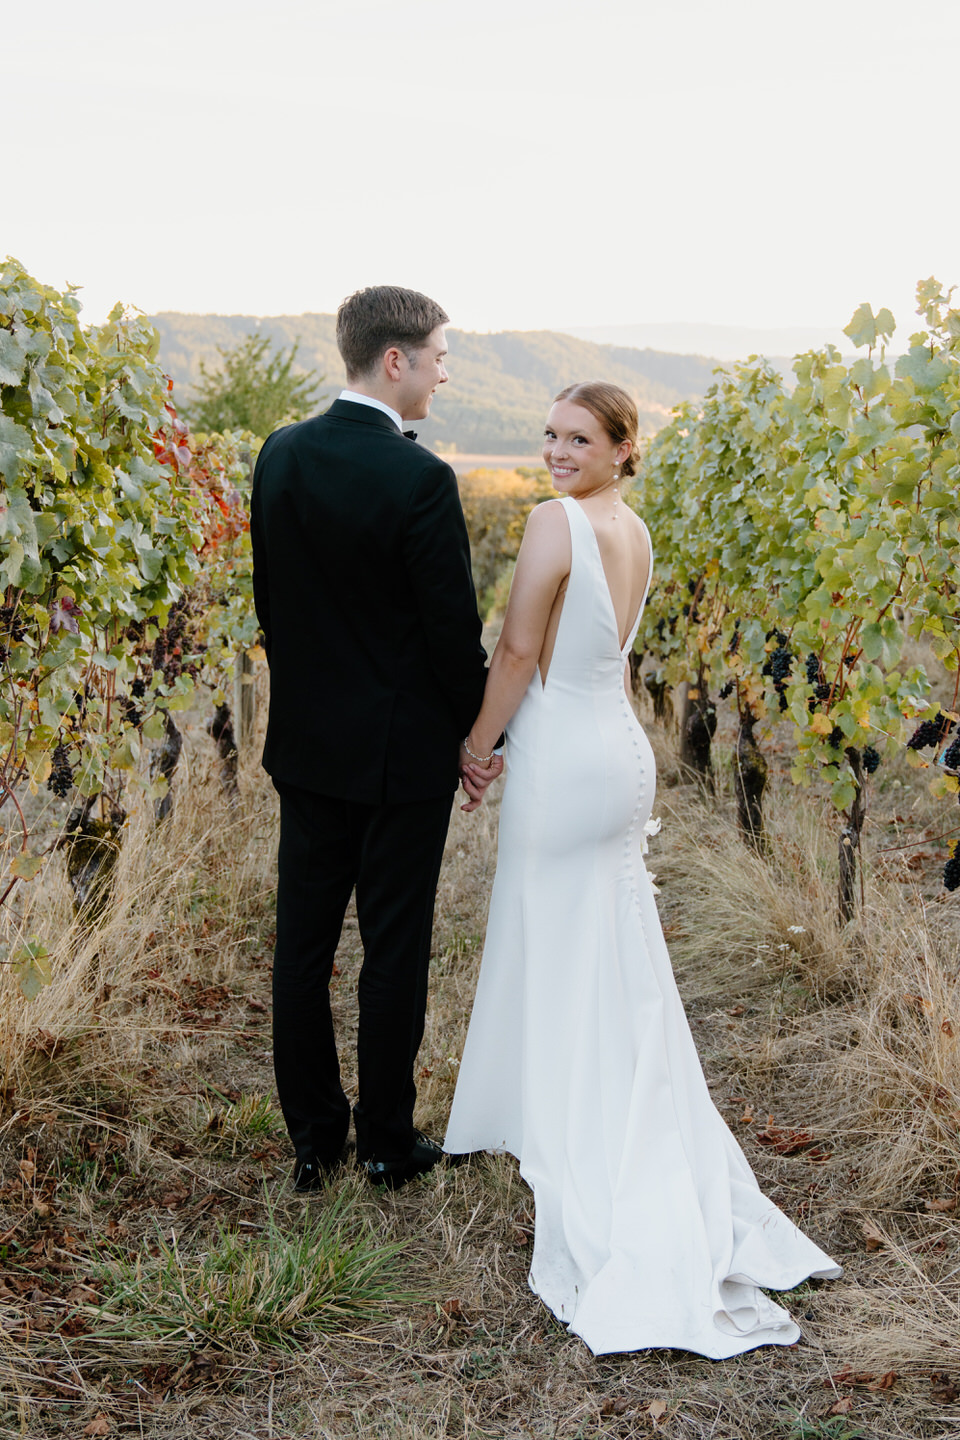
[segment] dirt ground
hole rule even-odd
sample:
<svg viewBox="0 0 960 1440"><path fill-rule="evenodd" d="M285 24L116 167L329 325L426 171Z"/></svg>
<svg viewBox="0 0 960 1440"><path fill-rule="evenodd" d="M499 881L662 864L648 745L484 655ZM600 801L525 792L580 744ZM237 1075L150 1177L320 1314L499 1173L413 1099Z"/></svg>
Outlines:
<svg viewBox="0 0 960 1440"><path fill-rule="evenodd" d="M224 804L202 734L188 744L189 804L161 843L141 826L141 855L131 846L122 908L99 937L73 936L52 988L30 1010L6 996L7 1077L0 1137L0 1436L121 1436L278 1440L306 1437L548 1437L597 1440L659 1434L692 1440L876 1440L960 1436L960 1299L956 1210L960 1181L960 1066L953 1046L960 905L939 891L944 816L905 765L881 767L868 829L864 913L844 937L833 922L836 833L819 799L791 788L773 737L769 859L753 856L734 832L727 735L718 737L716 794L679 782L671 734L656 730L663 831L648 857L685 1002L714 1098L770 1196L845 1268L841 1281L805 1283L784 1300L803 1328L802 1342L718 1363L668 1349L596 1359L547 1312L526 1286L534 1220L532 1198L509 1157L481 1157L434 1173L396 1193L375 1191L349 1166L318 1196L296 1197L289 1184L291 1157L275 1104L268 1044L275 802L252 760L244 767L240 808ZM471 818L455 811L438 904L430 1017L419 1061L420 1125L442 1137L479 960L495 857L496 801ZM346 924L332 989L348 1089L352 1086L359 940L354 919ZM52 924L69 914L63 879L52 870L44 903Z"/></svg>

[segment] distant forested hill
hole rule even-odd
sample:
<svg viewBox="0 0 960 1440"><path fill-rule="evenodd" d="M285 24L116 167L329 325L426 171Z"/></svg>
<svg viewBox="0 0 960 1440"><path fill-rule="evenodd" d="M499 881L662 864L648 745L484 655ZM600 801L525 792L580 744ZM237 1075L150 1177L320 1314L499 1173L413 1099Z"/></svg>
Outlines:
<svg viewBox="0 0 960 1440"><path fill-rule="evenodd" d="M539 451L544 419L554 393L573 381L600 378L615 381L630 392L638 405L642 429L650 434L666 422L671 408L682 400L701 396L709 385L716 362L703 357L674 354L596 343L553 331L474 333L450 329L448 333L450 382L436 394L431 419L417 425L421 440L431 446L454 447L462 453L532 455ZM268 335L276 345L286 347L300 339L299 362L325 376L325 408L345 382L334 336L335 316L320 314L270 317L198 315L164 312L150 318L161 335L160 360L176 382L179 395L187 397L202 358L211 369L218 363L217 347L231 348L251 332Z"/></svg>

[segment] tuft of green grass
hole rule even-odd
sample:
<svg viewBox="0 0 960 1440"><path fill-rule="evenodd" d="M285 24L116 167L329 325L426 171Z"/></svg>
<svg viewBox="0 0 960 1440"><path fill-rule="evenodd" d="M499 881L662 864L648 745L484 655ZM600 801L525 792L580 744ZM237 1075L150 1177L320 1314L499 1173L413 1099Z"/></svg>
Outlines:
<svg viewBox="0 0 960 1440"><path fill-rule="evenodd" d="M199 1118L199 1126L205 1132L216 1137L216 1149L228 1151L234 1159L238 1152L251 1143L272 1141L284 1134L283 1118L268 1096L257 1093L244 1094L235 1104L223 1108L206 1105L202 1108Z"/></svg>
<svg viewBox="0 0 960 1440"><path fill-rule="evenodd" d="M795 1411L789 1434L789 1440L858 1440L866 1434L860 1426L851 1424L844 1416L837 1416L817 1419L805 1417Z"/></svg>
<svg viewBox="0 0 960 1440"><path fill-rule="evenodd" d="M392 1306L418 1299L398 1279L396 1263L405 1243L379 1244L371 1230L353 1217L350 1195L332 1196L320 1211L304 1214L293 1233L283 1229L268 1204L266 1223L260 1231L249 1235L219 1225L208 1249L198 1254L183 1254L174 1233L167 1237L157 1229L149 1249L132 1259L118 1256L99 1267L104 1297L93 1327L99 1337L208 1340L259 1347L290 1348L307 1333L324 1333L358 1322L383 1318Z"/></svg>

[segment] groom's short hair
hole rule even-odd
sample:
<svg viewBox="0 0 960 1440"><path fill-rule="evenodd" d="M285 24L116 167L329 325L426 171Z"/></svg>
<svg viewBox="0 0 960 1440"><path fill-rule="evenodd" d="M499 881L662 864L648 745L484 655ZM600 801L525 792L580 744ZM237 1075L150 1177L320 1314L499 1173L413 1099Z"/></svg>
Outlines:
<svg viewBox="0 0 960 1440"><path fill-rule="evenodd" d="M336 341L345 365L348 380L370 374L388 348L398 347L412 360L411 353L423 347L436 327L448 323L449 317L437 303L421 293L395 286L375 286L357 291L342 302L337 313Z"/></svg>

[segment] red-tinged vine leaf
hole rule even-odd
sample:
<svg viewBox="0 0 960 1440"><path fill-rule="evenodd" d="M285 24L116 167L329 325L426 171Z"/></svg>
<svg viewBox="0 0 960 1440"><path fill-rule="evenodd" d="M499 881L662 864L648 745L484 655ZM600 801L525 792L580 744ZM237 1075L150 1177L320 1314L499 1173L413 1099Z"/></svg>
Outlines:
<svg viewBox="0 0 960 1440"><path fill-rule="evenodd" d="M853 1409L854 1402L852 1397L845 1397L837 1401L827 1412L828 1416L838 1416L848 1414Z"/></svg>
<svg viewBox="0 0 960 1440"><path fill-rule="evenodd" d="M872 1391L886 1391L892 1388L898 1378L898 1373L892 1370L877 1378L867 1386Z"/></svg>

